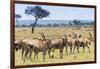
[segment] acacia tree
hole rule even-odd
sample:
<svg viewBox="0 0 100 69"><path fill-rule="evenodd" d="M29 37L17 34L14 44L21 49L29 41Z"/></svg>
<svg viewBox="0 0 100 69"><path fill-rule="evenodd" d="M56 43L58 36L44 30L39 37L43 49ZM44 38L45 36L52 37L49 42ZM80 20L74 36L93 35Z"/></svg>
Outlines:
<svg viewBox="0 0 100 69"><path fill-rule="evenodd" d="M79 29L80 27L80 20L73 20L73 22L76 28Z"/></svg>
<svg viewBox="0 0 100 69"><path fill-rule="evenodd" d="M79 26L80 22L79 20L73 20L73 22L75 26Z"/></svg>
<svg viewBox="0 0 100 69"><path fill-rule="evenodd" d="M18 27L18 19L22 18L21 17L21 15L19 14L15 14L16 22Z"/></svg>
<svg viewBox="0 0 100 69"><path fill-rule="evenodd" d="M32 25L32 32L30 33L34 33L34 29L36 24L38 20L43 18L49 16L50 12L46 10L41 8L41 6L37 6L31 7L33 6L28 6L25 10L25 14L27 14L33 16L35 19L35 21Z"/></svg>

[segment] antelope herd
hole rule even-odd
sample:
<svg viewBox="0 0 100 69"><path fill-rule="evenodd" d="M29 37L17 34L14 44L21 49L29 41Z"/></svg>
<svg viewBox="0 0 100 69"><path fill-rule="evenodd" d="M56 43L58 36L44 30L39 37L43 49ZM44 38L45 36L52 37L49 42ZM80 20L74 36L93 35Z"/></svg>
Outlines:
<svg viewBox="0 0 100 69"><path fill-rule="evenodd" d="M22 56L22 60L25 62L26 59L28 59L32 61L32 53L34 53L34 61L37 57L38 60L38 53L41 52L42 52L43 56L43 62L45 62L45 57L47 52L49 56L49 58L54 58L54 55L51 56L51 51L55 52L54 51L56 49L60 50L59 51L59 55L60 53L59 58L61 58L62 60L63 56L63 52L65 47L66 53L66 54L70 53L68 54L74 54L76 49L77 53L81 53L80 52L79 50L81 46L83 49L83 54L85 51L86 46L88 49L89 54L90 52L89 44L91 44L91 42L88 38L84 37L81 35L79 35L76 33L75 32L71 34L64 34L62 37L54 39L50 40L52 39L47 39L43 32L39 32L39 33L42 37L42 39L35 38L33 39L27 39L19 40L15 40L15 47L16 51L20 50L20 49L22 50L21 54ZM69 46L70 52L67 51L68 49ZM53 53L55 54L57 53Z"/></svg>

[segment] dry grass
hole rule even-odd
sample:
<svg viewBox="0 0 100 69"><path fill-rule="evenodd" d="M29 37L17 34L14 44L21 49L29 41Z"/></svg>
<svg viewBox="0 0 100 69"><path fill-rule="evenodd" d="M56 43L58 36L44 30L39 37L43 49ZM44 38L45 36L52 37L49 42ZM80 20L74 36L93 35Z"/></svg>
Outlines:
<svg viewBox="0 0 100 69"><path fill-rule="evenodd" d="M55 59L49 59L48 54L46 56L46 62L43 62L42 55L42 53L39 53L39 59L35 61L30 62L32 61L28 60L26 60L25 64L22 60L21 55L21 50L17 52L15 52L15 64L18 65L24 65L39 64L45 64L50 63L48 64L53 63L62 63L77 62L90 61L94 61L94 42L92 42L92 44L90 46L91 53L89 55L87 47L86 49L86 53L83 54L82 50L83 51L81 47L80 50L80 54L75 53L75 54L66 55L65 49L64 51L63 55L64 53L64 58L62 59L59 58L59 51L57 50L56 49L55 53L52 52L51 54L54 54L54 58ZM88 38L90 38L89 33L90 32L93 36L93 30L91 31L86 31L89 29L94 29L92 28L82 28L79 30L74 29L73 31L73 28L57 28L59 27L53 28L46 28L48 27L42 28L44 27L39 28L35 28L35 30L34 34L31 34L31 28L27 27L28 28L22 28L18 27L20 28L15 28L15 39L19 39L17 40L28 38L32 38L30 39L35 38L41 38L40 34L38 33L42 31L43 33L44 31L44 33L46 37L46 38L51 39L60 38L65 34L72 34L72 32L75 32L84 36ZM35 54L32 54L32 59L34 55Z"/></svg>

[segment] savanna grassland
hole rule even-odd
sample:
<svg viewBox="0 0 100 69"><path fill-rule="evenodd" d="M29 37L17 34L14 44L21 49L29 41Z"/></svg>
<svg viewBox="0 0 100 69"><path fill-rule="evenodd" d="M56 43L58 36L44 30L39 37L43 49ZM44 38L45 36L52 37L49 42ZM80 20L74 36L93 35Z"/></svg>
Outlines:
<svg viewBox="0 0 100 69"><path fill-rule="evenodd" d="M60 38L63 37L64 34L72 34L74 32L78 33L76 34L81 34L81 35L90 39L91 37L89 34L90 32L92 36L93 41L94 39L93 35L94 36L93 32L94 33L93 27L89 28L88 27L86 28L87 27L82 27L79 29L77 29L73 27L71 28L72 27L68 28L64 27L65 28L61 27L36 27L34 32L35 33L31 34L31 27L15 27L15 39L18 40L24 39L27 38L31 39L36 38L42 39L40 38L42 38L40 34L38 33L42 31L45 35L46 37L46 38L51 40L56 38ZM83 53L83 49L81 47L80 49L80 53L78 54L76 50L75 53L76 54L69 54L67 55L65 50L64 48L63 55L63 59L60 59L59 52L59 50L55 50L55 52L53 52L55 53L51 52L51 56L53 53L54 55L54 58L51 59L50 60L47 52L46 56L46 60L44 63L43 61L42 57L43 59L42 53L39 53L38 56L38 60L37 58L34 62L34 59L31 63L31 61L26 59L26 62L23 62L22 59L21 54L21 50L17 51L15 51L15 62L16 66L19 65L29 65L33 64L31 65L36 64L45 64L49 63L47 64L56 63L64 63L77 62L92 61L94 61L94 52L95 46L94 48L94 43L95 42L91 41L91 45L89 45L91 53L88 53L88 49L86 47L85 52L86 53ZM34 58L34 52L32 55L32 58ZM68 50L69 52L69 49Z"/></svg>

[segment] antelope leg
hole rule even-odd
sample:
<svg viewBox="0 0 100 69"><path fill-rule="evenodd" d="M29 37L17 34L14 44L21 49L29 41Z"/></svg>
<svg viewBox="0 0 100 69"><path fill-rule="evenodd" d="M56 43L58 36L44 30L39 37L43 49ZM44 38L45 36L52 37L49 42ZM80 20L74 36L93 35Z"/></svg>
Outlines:
<svg viewBox="0 0 100 69"><path fill-rule="evenodd" d="M68 52L67 49L68 51L68 46L66 46L66 54L68 54Z"/></svg>
<svg viewBox="0 0 100 69"><path fill-rule="evenodd" d="M32 56L31 58L32 54L32 50L30 50L29 57L32 62Z"/></svg>
<svg viewBox="0 0 100 69"><path fill-rule="evenodd" d="M73 49L73 55L75 52L76 44Z"/></svg>
<svg viewBox="0 0 100 69"><path fill-rule="evenodd" d="M88 45L86 46L88 49L88 50L90 54L90 49Z"/></svg>
<svg viewBox="0 0 100 69"><path fill-rule="evenodd" d="M60 49L60 58L63 58L63 49Z"/></svg>
<svg viewBox="0 0 100 69"><path fill-rule="evenodd" d="M35 51L34 54L34 60L35 62L36 53Z"/></svg>
<svg viewBox="0 0 100 69"><path fill-rule="evenodd" d="M29 51L30 50L26 49L25 54L25 58L23 59L26 59L27 58L28 60L28 55Z"/></svg>
<svg viewBox="0 0 100 69"><path fill-rule="evenodd" d="M85 51L85 46L83 44L83 54Z"/></svg>
<svg viewBox="0 0 100 69"><path fill-rule="evenodd" d="M38 51L37 53L37 60L38 58Z"/></svg>
<svg viewBox="0 0 100 69"><path fill-rule="evenodd" d="M24 60L23 56L24 54L24 49L22 47L22 60Z"/></svg>
<svg viewBox="0 0 100 69"><path fill-rule="evenodd" d="M45 62L45 55L46 55L44 51L43 53L43 62Z"/></svg>
<svg viewBox="0 0 100 69"><path fill-rule="evenodd" d="M79 47L78 45L77 49L78 55L79 53Z"/></svg>
<svg viewBox="0 0 100 69"><path fill-rule="evenodd" d="M49 54L49 58L51 58L50 51L51 53L51 49L49 49L48 54Z"/></svg>
<svg viewBox="0 0 100 69"><path fill-rule="evenodd" d="M70 55L72 52L72 47L70 47Z"/></svg>

